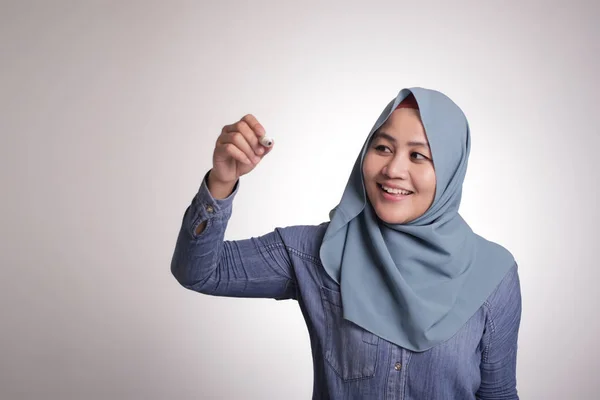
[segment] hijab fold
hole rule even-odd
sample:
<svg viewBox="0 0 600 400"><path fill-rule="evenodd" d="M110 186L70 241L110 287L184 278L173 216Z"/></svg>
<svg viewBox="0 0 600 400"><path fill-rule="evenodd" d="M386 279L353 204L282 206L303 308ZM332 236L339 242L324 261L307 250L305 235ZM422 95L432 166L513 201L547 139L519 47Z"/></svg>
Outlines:
<svg viewBox="0 0 600 400"><path fill-rule="evenodd" d="M330 213L330 222L321 245L320 254L325 270L340 286L344 318L385 339L411 351L424 351L452 337L482 305L515 262L511 253L503 247L474 233L458 213L471 145L469 126L466 117L457 105L441 92L415 87L401 90L395 99L389 102L371 130L357 158L340 202ZM385 122L402 101L413 94L431 149L436 175L436 190L433 203L422 216L405 224L389 224L379 219L368 201L363 180L362 164L372 136Z"/></svg>

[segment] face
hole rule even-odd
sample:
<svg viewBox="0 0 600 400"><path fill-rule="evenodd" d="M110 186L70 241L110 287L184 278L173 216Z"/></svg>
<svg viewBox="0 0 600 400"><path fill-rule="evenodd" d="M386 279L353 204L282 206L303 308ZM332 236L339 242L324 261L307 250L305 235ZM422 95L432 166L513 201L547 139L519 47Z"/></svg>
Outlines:
<svg viewBox="0 0 600 400"><path fill-rule="evenodd" d="M373 136L363 161L363 174L367 195L378 217L385 222L392 224L402 224L412 221L425 213L434 201L436 186L436 179L431 152L425 131L421 121L419 111L411 108L402 108L394 111L385 123L377 131Z"/></svg>

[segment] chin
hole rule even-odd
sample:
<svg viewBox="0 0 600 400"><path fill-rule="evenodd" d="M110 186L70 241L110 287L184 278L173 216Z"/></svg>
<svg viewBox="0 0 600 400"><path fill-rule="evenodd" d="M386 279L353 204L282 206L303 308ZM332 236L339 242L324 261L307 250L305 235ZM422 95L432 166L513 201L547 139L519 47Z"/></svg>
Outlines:
<svg viewBox="0 0 600 400"><path fill-rule="evenodd" d="M375 212L378 218L384 222L390 224L403 224L409 222L414 219L409 216L398 213L392 213L387 210L385 211L375 209Z"/></svg>

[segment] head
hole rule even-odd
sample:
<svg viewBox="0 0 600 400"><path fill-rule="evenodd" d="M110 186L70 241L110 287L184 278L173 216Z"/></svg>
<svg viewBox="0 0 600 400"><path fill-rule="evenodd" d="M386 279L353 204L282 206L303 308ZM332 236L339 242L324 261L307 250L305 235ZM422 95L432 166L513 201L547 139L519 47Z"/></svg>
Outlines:
<svg viewBox="0 0 600 400"><path fill-rule="evenodd" d="M433 203L436 190L436 175L430 146L415 98L411 93L394 111L385 122L372 136L363 159L362 170L367 197L378 217L387 224L405 224L423 215Z"/></svg>

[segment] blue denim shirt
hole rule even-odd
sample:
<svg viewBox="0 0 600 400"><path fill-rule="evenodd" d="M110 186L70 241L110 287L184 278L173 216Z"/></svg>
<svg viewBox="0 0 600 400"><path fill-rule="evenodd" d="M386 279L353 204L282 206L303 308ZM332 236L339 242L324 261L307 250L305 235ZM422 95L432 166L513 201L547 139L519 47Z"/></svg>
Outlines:
<svg viewBox="0 0 600 400"><path fill-rule="evenodd" d="M265 235L244 240L224 241L224 235L232 210L232 202L239 188L239 181L230 197L222 200L214 200L206 187L206 175L200 189L185 212L171 264L172 273L180 284L186 288L208 295L253 298L293 299L297 301L307 326L311 343L314 373L313 399L395 399L418 400L518 399L516 387L516 368L517 342L521 311L520 287L516 264L509 272L489 298L463 327L450 339L424 352L412 352L387 341L344 319L339 287L326 273L318 256L321 241L328 223L312 226L294 226L276 229ZM207 222L205 230L196 236L195 229L203 221Z"/></svg>

